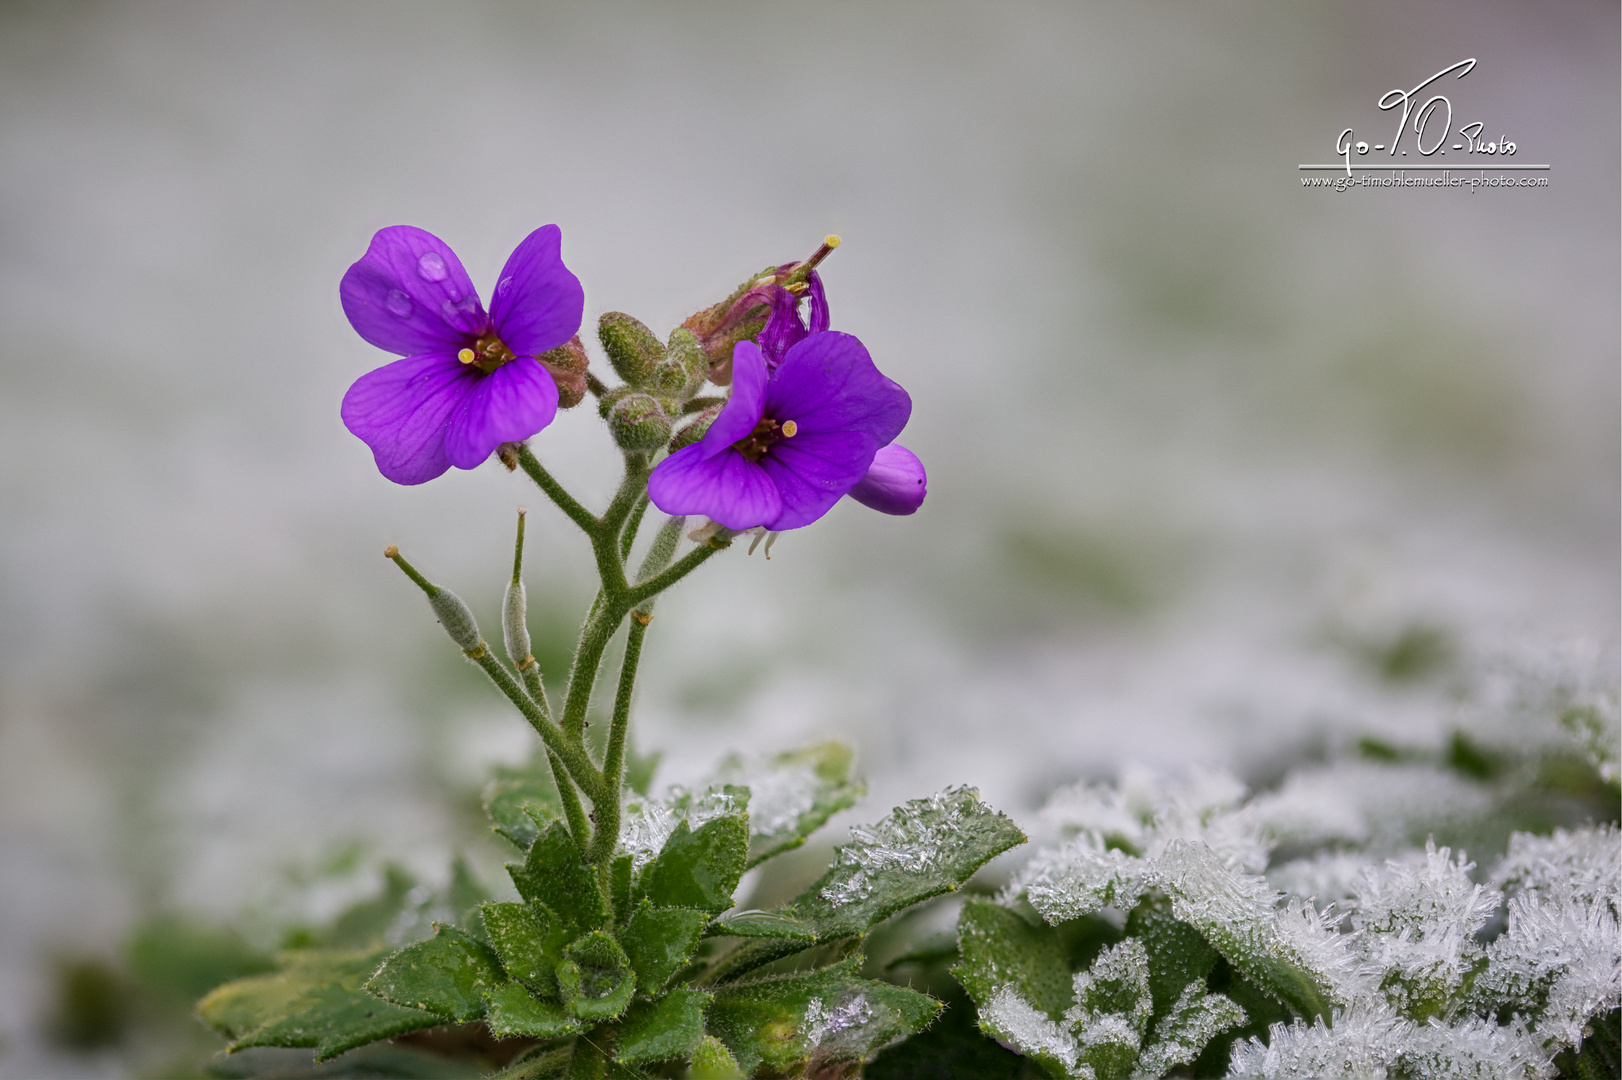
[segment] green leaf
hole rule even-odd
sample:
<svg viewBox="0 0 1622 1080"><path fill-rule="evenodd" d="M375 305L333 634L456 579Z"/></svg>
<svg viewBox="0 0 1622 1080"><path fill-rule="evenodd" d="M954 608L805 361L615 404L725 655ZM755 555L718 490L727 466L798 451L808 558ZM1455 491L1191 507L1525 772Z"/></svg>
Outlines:
<svg viewBox="0 0 1622 1080"><path fill-rule="evenodd" d="M375 968L381 953L313 951L284 955L283 969L276 974L238 980L218 987L197 1005L200 1017L232 1040L231 1051L256 1047L314 1047L320 1061L366 1043L446 1022L447 1017L437 1012L403 1007L383 1001L359 988L361 983Z"/></svg>
<svg viewBox="0 0 1622 1080"><path fill-rule="evenodd" d="M854 956L832 967L818 971L731 984L718 989L707 1015L707 1028L727 1046L745 1074L764 1066L777 1072L818 1074L863 1061L882 1048L924 1028L940 1010L939 1001L906 988L859 978L863 958Z"/></svg>
<svg viewBox="0 0 1622 1080"><path fill-rule="evenodd" d="M1128 935L1141 940L1147 952L1150 970L1149 982L1156 1021L1166 1016L1190 983L1205 978L1216 964L1219 954L1192 925L1175 918L1168 898L1157 890L1144 897L1128 916L1125 929Z"/></svg>
<svg viewBox="0 0 1622 1080"><path fill-rule="evenodd" d="M714 1036L704 1035L693 1054L689 1071L690 1080L741 1080L743 1074L729 1050Z"/></svg>
<svg viewBox="0 0 1622 1080"><path fill-rule="evenodd" d="M527 850L547 825L563 816L561 803L546 756L543 750L537 753L528 765L520 767L498 766L483 793L484 806L495 830L521 850Z"/></svg>
<svg viewBox="0 0 1622 1080"><path fill-rule="evenodd" d="M557 993L555 969L571 936L561 922L547 907L538 903L501 902L484 904L482 908L483 920L492 945L497 953L507 974L540 993L552 995Z"/></svg>
<svg viewBox="0 0 1622 1080"><path fill-rule="evenodd" d="M629 1003L636 986L636 976L624 951L612 937L601 931L595 931L572 943L565 951L565 958L557 967L559 991L564 1003L575 1015L587 1020L611 1019L621 1014Z"/></svg>
<svg viewBox="0 0 1622 1080"><path fill-rule="evenodd" d="M729 757L720 765L714 782L749 788L750 839L747 865L751 867L775 855L802 845L810 834L822 826L834 813L852 806L866 792L862 783L851 779L852 750L842 744L831 742L781 753L761 761L750 761L738 756Z"/></svg>
<svg viewBox="0 0 1622 1080"><path fill-rule="evenodd" d="M616 1061L635 1063L678 1059L685 1061L694 1053L704 1035L704 1010L711 1000L711 995L695 990L679 988L655 1002L641 1002L631 1008L620 1026L615 1052Z"/></svg>
<svg viewBox="0 0 1622 1080"><path fill-rule="evenodd" d="M645 900L620 933L619 938L636 973L638 988L644 993L653 995L692 958L709 919L708 912L691 908L657 907Z"/></svg>
<svg viewBox="0 0 1622 1080"><path fill-rule="evenodd" d="M526 900L545 905L576 933L594 930L605 923L608 913L604 898L591 869L564 823L560 821L550 825L531 845L523 865L509 864L508 871L519 892Z"/></svg>
<svg viewBox="0 0 1622 1080"><path fill-rule="evenodd" d="M439 1012L461 1023L477 1019L485 1014L484 992L504 981L497 959L489 949L453 927L437 924L435 938L408 946L388 957L364 988L393 1004Z"/></svg>
<svg viewBox="0 0 1622 1080"><path fill-rule="evenodd" d="M1203 978L1188 984L1156 1027L1154 1040L1138 1060L1138 1073L1154 1076L1162 1075L1175 1066L1193 1064L1204 1048L1217 1034L1245 1023L1247 1014L1235 1003L1224 995L1208 995Z"/></svg>
<svg viewBox="0 0 1622 1080"><path fill-rule="evenodd" d="M658 906L699 908L714 914L733 906L732 895L743 872L748 845L747 816L740 814L725 814L709 821L693 832L685 819L680 821L653 862L644 869L641 881L643 894Z"/></svg>
<svg viewBox="0 0 1622 1080"><path fill-rule="evenodd" d="M520 1035L547 1039L576 1034L587 1026L557 1003L538 1000L519 982L506 982L489 989L485 994L488 1010L486 1022L492 1033L501 1038Z"/></svg>
<svg viewBox="0 0 1622 1080"><path fill-rule="evenodd" d="M722 935L752 938L786 939L791 941L808 943L816 941L816 932L809 924L781 912L748 909L720 915L710 923L705 936L717 936Z"/></svg>
<svg viewBox="0 0 1622 1080"><path fill-rule="evenodd" d="M852 828L853 842L838 848L831 869L791 903L795 915L815 928L820 940L865 934L870 927L905 907L958 887L991 858L1027 840L1011 819L985 805L973 788L959 787L901 805L877 825Z"/></svg>
<svg viewBox="0 0 1622 1080"><path fill-rule="evenodd" d="M1012 985L1025 1000L1056 1021L1072 1003L1072 979L1059 931L1046 925L1033 926L1014 911L990 901L971 897L965 903L958 921L959 961L951 971L976 1002L984 1007L1004 985Z"/></svg>

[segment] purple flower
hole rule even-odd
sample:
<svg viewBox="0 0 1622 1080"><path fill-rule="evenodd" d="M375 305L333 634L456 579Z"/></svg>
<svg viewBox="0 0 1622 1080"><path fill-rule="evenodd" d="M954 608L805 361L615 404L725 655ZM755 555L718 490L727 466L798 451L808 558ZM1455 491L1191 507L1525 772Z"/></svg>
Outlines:
<svg viewBox="0 0 1622 1080"><path fill-rule="evenodd" d="M768 369L774 369L780 364L789 349L810 335L828 331L830 323L830 313L821 279L815 271L811 271L807 278L810 319L809 328L799 313L800 297L786 287L774 285L770 287L772 307L758 339L760 348L765 357ZM791 270L795 264L787 264L779 270Z"/></svg>
<svg viewBox="0 0 1622 1080"><path fill-rule="evenodd" d="M760 348L750 341L739 342L734 349L732 391L728 401L700 441L677 451L654 469L649 482L650 500L664 512L675 515L705 515L729 529L740 530L761 526L776 531L801 527L817 520L867 476L879 450L892 442L910 418L911 402L904 389L878 372L862 342L848 334L829 331L809 334L785 350L780 363L771 371Z"/></svg>
<svg viewBox="0 0 1622 1080"><path fill-rule="evenodd" d="M396 484L419 484L442 474L451 466L470 470L486 460L501 443L529 438L551 423L558 406L558 386L537 357L570 341L579 330L585 301L579 280L561 263L561 229L551 224L532 232L516 247L499 276L488 315L459 260L447 245L427 231L403 225L378 230L365 255L348 270L339 286L342 305L354 329L369 343L405 357L360 377L345 394L340 413L347 428L371 448L380 472Z"/></svg>

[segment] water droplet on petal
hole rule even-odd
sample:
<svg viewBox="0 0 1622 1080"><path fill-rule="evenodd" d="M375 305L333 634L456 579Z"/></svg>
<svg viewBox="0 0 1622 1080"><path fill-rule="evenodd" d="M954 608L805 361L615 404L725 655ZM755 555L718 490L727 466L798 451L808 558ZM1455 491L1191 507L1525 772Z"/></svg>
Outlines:
<svg viewBox="0 0 1622 1080"><path fill-rule="evenodd" d="M437 252L427 252L419 257L417 266L419 275L425 280L431 282L438 282L444 280L447 275L447 270L443 259Z"/></svg>
<svg viewBox="0 0 1622 1080"><path fill-rule="evenodd" d="M386 299L386 307L394 315L401 318L405 318L411 315L413 306L410 298L404 291L397 289L391 289Z"/></svg>
<svg viewBox="0 0 1622 1080"><path fill-rule="evenodd" d="M499 296L504 294L511 288L513 281L513 277L509 275L503 277L498 283L495 289L495 295Z"/></svg>

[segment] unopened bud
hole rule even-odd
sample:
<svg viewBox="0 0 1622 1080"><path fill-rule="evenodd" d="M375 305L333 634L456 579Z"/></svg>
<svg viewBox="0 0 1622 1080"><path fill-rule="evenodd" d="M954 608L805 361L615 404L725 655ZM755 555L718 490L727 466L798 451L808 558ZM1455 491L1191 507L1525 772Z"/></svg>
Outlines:
<svg viewBox="0 0 1622 1080"><path fill-rule="evenodd" d="M676 433L669 443L669 451L673 453L700 440L722 410L724 403L709 405L700 412L694 420Z"/></svg>
<svg viewBox="0 0 1622 1080"><path fill-rule="evenodd" d="M705 355L708 379L719 386L730 385L733 348L739 340L754 340L763 328L771 307L769 286L777 280L778 267L772 265L741 284L723 301L691 316L681 326L694 335Z"/></svg>
<svg viewBox="0 0 1622 1080"><path fill-rule="evenodd" d="M589 359L578 333L563 345L541 354L537 359L552 377L558 389L560 408L567 409L579 404L587 392L587 371Z"/></svg>
<svg viewBox="0 0 1622 1080"><path fill-rule="evenodd" d="M708 377L710 361L696 335L689 329L678 327L670 335L666 358L656 371L657 386L661 389L685 399L695 393Z"/></svg>
<svg viewBox="0 0 1622 1080"><path fill-rule="evenodd" d="M628 384L641 385L649 376L655 366L665 359L665 349L649 328L632 316L619 312L607 312L599 319L599 338L613 368Z"/></svg>
<svg viewBox="0 0 1622 1080"><path fill-rule="evenodd" d="M482 651L483 643L473 614L467 604L456 594L440 587L429 599L430 604L448 635L465 651L471 653Z"/></svg>
<svg viewBox="0 0 1622 1080"><path fill-rule="evenodd" d="M522 581L509 583L504 597L502 611L502 622L504 645L508 656L516 668L522 670L534 663L531 641L526 622L526 591Z"/></svg>
<svg viewBox="0 0 1622 1080"><path fill-rule="evenodd" d="M505 466L509 472L515 471L519 466L521 453L526 444L522 441L501 443L497 448L496 455L501 464Z"/></svg>
<svg viewBox="0 0 1622 1080"><path fill-rule="evenodd" d="M616 442L621 448L630 451L648 452L658 448L670 438L671 421L657 401L649 395L633 393L619 400L612 406L608 418L609 427Z"/></svg>

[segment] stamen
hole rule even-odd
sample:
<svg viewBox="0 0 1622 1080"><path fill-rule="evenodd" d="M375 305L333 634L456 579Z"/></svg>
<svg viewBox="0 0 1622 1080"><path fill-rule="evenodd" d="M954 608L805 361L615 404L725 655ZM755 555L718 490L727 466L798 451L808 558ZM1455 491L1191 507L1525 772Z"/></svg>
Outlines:
<svg viewBox="0 0 1622 1080"><path fill-rule="evenodd" d="M784 437L790 438L796 435L797 431L797 423L792 420L787 420L782 423L781 428L781 432Z"/></svg>
<svg viewBox="0 0 1622 1080"><path fill-rule="evenodd" d="M835 249L841 245L841 238L835 234L829 234L824 239L823 243L805 264L808 269L813 269Z"/></svg>
<svg viewBox="0 0 1622 1080"><path fill-rule="evenodd" d="M769 561L771 557L771 550L777 539L781 535L781 531L772 531L768 533L764 553L765 558Z"/></svg>
<svg viewBox="0 0 1622 1080"><path fill-rule="evenodd" d="M476 355L473 349L465 347L458 352L457 357L460 362L465 365L473 363L476 358Z"/></svg>

